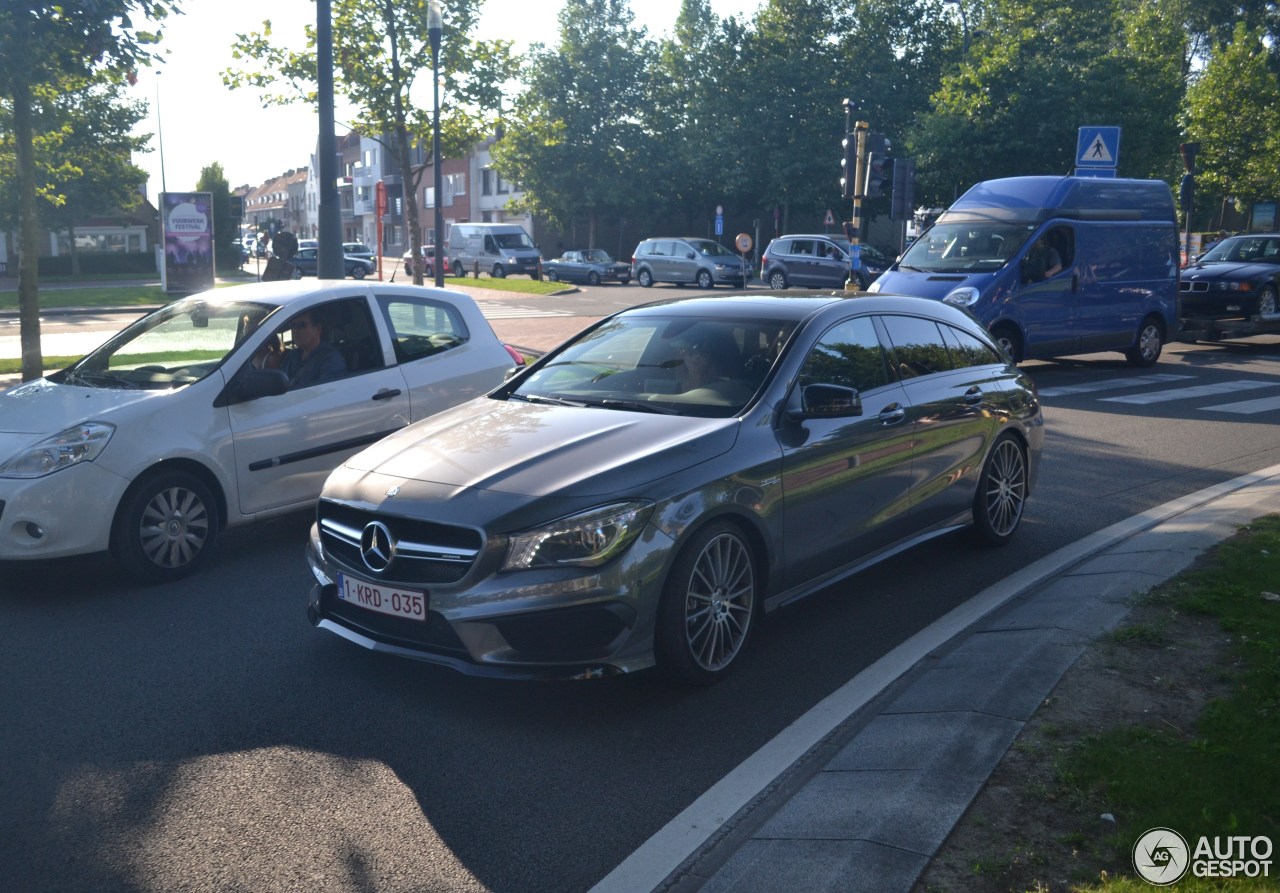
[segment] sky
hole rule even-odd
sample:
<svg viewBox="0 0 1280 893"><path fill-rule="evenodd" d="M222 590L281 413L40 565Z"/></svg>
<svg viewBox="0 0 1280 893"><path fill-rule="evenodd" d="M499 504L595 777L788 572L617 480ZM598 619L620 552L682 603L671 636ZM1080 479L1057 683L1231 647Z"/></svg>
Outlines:
<svg viewBox="0 0 1280 893"><path fill-rule="evenodd" d="M312 0L184 0L184 14L170 19L165 26L161 47L169 52L163 65L141 70L131 95L150 104L151 114L139 123L138 131L152 133L151 152L135 156L135 162L149 173L148 196L155 202L160 191L193 191L203 168L219 161L231 187L257 185L292 168L305 167L317 141L318 117L313 108L294 106L263 108L257 92L251 89L230 90L222 85L221 72L234 65L230 49L237 34L260 30L263 18L271 19L273 35L283 43L291 35L297 35L296 47L303 46L303 27L315 21L316 7ZM536 42L554 46L558 32L557 16L562 0L485 0L478 37L515 40L518 50ZM652 38L669 33L679 11L680 0L632 0L636 24L647 28ZM754 14L762 0L711 0L712 9L721 16ZM342 107L336 112L338 134L345 132ZM447 22L448 0L443 3Z"/></svg>

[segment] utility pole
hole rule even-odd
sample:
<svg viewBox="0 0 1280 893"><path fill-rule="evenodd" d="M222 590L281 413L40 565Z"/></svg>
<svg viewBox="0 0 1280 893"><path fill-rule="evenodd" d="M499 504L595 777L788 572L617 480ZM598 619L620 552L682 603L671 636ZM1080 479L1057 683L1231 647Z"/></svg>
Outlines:
<svg viewBox="0 0 1280 893"><path fill-rule="evenodd" d="M846 290L856 290L858 286L857 271L861 268L860 253L860 232L865 183L865 157L866 141L869 124L865 121L859 121L852 125L852 116L857 109L855 103L847 98L843 102L846 118L846 140L854 140L854 168L851 185L846 179L846 196L852 186L852 212L850 222L844 227L851 246L849 275L845 285ZM846 161L846 178L850 175ZM846 146L846 160L848 157L848 146Z"/></svg>

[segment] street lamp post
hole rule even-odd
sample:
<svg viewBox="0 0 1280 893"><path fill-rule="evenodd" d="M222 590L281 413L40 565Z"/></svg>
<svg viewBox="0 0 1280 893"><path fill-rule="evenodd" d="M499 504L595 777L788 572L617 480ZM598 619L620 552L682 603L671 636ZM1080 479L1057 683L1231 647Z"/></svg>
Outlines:
<svg viewBox="0 0 1280 893"><path fill-rule="evenodd" d="M964 4L963 0L944 0L944 4L949 5L954 5L958 9L962 25L962 53L967 58L970 45L970 33Z"/></svg>
<svg viewBox="0 0 1280 893"><path fill-rule="evenodd" d="M433 92L433 175L434 197L434 255L433 264L435 287L444 288L444 266L445 260L443 245L442 185L440 135L439 57L442 34L442 18L438 0L428 0L428 29L432 58Z"/></svg>

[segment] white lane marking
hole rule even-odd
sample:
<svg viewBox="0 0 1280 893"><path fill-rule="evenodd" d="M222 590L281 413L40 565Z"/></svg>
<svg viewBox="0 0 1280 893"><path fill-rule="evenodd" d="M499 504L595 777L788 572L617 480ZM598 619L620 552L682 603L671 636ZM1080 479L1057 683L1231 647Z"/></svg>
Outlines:
<svg viewBox="0 0 1280 893"><path fill-rule="evenodd" d="M1114 402L1139 405L1145 405L1233 393L1237 391L1274 387L1280 383L1254 380L1237 380L1213 384L1116 397L1100 398L1100 402Z"/></svg>
<svg viewBox="0 0 1280 893"><path fill-rule="evenodd" d="M1109 526L1040 559L1023 569L986 589L902 643L816 705L722 778L590 889L589 893L634 893L654 890L729 820L822 739L930 653L997 608L1031 588L1115 544L1170 519L1254 485L1262 485L1256 493L1241 500L1248 509L1235 509L1242 522L1274 509L1280 465L1274 465L1176 499Z"/></svg>
<svg viewBox="0 0 1280 893"><path fill-rule="evenodd" d="M490 302L476 301L477 305L486 318L495 319L554 317L566 317L574 315L567 311L561 311L515 306Z"/></svg>
<svg viewBox="0 0 1280 893"><path fill-rule="evenodd" d="M1195 376L1171 374L1154 374L1143 376L1135 376L1124 378L1118 378L1086 383L1039 389L1039 396L1044 397L1066 396L1110 390L1116 390L1193 378Z"/></svg>
<svg viewBox="0 0 1280 893"><path fill-rule="evenodd" d="M1241 414L1253 414L1280 409L1280 397L1271 397L1202 407L1202 411L1211 411Z"/></svg>

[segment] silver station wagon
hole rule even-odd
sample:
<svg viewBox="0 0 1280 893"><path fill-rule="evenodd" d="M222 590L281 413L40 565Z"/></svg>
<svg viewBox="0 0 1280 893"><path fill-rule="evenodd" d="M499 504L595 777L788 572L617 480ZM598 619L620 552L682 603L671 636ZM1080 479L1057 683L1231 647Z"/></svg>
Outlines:
<svg viewBox="0 0 1280 893"><path fill-rule="evenodd" d="M948 531L972 526L978 542L1000 545L1014 537L1035 480L1044 434L1039 398L1030 380L1012 367L968 314L940 302L904 297L757 294L654 302L604 319L491 392L399 431L347 460L325 482L307 555L315 581L308 605L312 623L367 648L488 675L593 677L657 666L679 682L707 685L732 670L767 612L832 584L874 562Z"/></svg>

